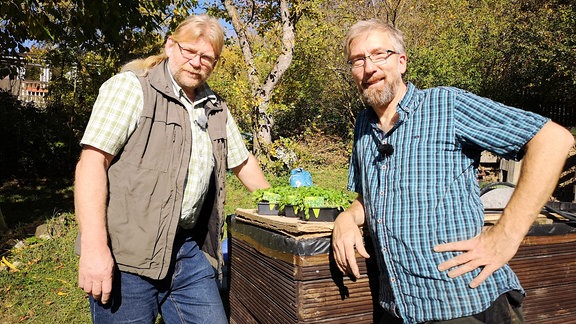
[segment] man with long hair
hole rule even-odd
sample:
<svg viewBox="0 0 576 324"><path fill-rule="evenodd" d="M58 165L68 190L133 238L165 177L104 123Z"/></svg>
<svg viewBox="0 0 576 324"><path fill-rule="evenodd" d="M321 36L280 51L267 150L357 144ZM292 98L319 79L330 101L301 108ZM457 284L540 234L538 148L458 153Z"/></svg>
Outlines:
<svg viewBox="0 0 576 324"><path fill-rule="evenodd" d="M127 63L123 70L102 85L81 143L83 148L76 170L75 187L75 207L80 230L77 250L80 254L78 284L89 296L93 323L133 322L153 324L160 313L165 323L226 323L227 319L217 286L223 260L220 242L223 232L226 169L231 169L249 191L269 186L256 159L246 148L240 133L224 101L210 89L206 82L218 61L223 47L223 30L216 19L205 15L195 15L183 21L167 39L161 54Z"/></svg>

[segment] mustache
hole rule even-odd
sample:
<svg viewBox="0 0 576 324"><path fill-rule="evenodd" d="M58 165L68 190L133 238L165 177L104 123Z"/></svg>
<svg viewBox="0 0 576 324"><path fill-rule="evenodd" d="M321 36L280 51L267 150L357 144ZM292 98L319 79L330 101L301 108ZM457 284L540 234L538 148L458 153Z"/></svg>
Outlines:
<svg viewBox="0 0 576 324"><path fill-rule="evenodd" d="M185 69L181 69L182 72L184 72L198 74L202 75L206 74L201 70L203 69L195 69L189 70Z"/></svg>

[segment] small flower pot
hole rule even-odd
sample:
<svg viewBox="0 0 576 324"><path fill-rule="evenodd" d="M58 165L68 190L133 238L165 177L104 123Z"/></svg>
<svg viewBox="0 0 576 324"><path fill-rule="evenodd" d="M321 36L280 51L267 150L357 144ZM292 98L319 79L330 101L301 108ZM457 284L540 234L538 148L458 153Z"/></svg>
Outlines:
<svg viewBox="0 0 576 324"><path fill-rule="evenodd" d="M279 209L279 204L277 203L263 202L259 202L258 205L258 214L263 215L280 215L281 213Z"/></svg>
<svg viewBox="0 0 576 324"><path fill-rule="evenodd" d="M303 221L330 222L333 222L338 215L343 211L343 209L328 207L310 207L307 212L307 213L303 211L300 215L300 219Z"/></svg>
<svg viewBox="0 0 576 324"><path fill-rule="evenodd" d="M297 214L295 211L294 206L290 205L287 205L284 209L284 216L288 217L297 218L301 218L303 215L304 213L301 209Z"/></svg>

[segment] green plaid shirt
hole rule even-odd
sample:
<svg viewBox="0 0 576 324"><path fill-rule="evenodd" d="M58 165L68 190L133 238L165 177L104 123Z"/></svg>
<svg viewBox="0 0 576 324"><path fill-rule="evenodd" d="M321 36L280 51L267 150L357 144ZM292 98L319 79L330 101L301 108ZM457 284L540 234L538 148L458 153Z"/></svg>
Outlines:
<svg viewBox="0 0 576 324"><path fill-rule="evenodd" d="M125 72L114 76L104 83L101 87L81 143L83 145L90 145L115 156L120 151L138 125L140 115L143 109L143 99L141 86L135 74L131 72ZM216 100L214 93L205 85L200 90L194 103L190 102L173 79L174 93L181 94L180 98L182 103L189 113L192 127L192 144L191 155L184 195L180 225L186 228L193 227L204 201L208 187L211 173L214 165L211 142L207 132L194 122L204 113L204 104L209 100ZM244 162L248 157L249 153L245 146L239 130L229 111L226 128L228 145L227 164L228 168L233 168Z"/></svg>

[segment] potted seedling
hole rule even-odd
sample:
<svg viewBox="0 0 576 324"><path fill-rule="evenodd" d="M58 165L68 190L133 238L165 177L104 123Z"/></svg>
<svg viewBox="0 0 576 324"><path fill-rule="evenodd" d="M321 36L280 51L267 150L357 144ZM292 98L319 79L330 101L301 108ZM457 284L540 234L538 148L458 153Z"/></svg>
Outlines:
<svg viewBox="0 0 576 324"><path fill-rule="evenodd" d="M350 205L350 199L346 193L333 189L318 187L309 187L304 194L305 194L304 203L304 211L300 216L301 220L308 221L334 221L337 215Z"/></svg>
<svg viewBox="0 0 576 324"><path fill-rule="evenodd" d="M258 204L260 214L270 215L267 209L260 211L261 205L264 206L272 201L276 206L280 214L289 217L298 217L302 220L307 221L333 221L338 214L350 205L350 198L345 192L333 189L314 186L291 187L289 186L280 186L255 191L253 195L254 199Z"/></svg>
<svg viewBox="0 0 576 324"><path fill-rule="evenodd" d="M257 203L258 207L258 213L264 215L284 215L284 210L286 205L288 204L287 197L291 197L294 188L287 186L276 186L264 189L258 189L252 193L252 197L253 201Z"/></svg>
<svg viewBox="0 0 576 324"><path fill-rule="evenodd" d="M265 189L263 190L258 190L253 193L253 198L257 203L258 209L258 213L262 215L280 215L280 207L279 202L281 198L281 195L270 190Z"/></svg>
<svg viewBox="0 0 576 324"><path fill-rule="evenodd" d="M293 193L289 193L283 197L282 196L281 205L284 211L284 215L287 217L293 217L297 218L299 217L298 212L299 211L298 206L303 205L299 203L299 202L301 198L295 193L297 192L291 192ZM292 191L296 191L294 187Z"/></svg>

